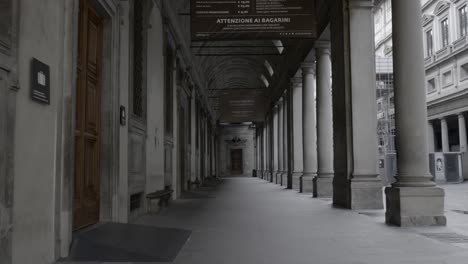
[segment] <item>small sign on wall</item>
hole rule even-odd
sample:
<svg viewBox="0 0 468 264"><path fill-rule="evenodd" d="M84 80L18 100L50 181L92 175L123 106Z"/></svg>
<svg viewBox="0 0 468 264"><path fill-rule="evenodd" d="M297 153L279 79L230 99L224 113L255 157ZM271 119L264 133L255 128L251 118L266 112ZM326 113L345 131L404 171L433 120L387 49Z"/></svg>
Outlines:
<svg viewBox="0 0 468 264"><path fill-rule="evenodd" d="M31 96L32 100L36 101L41 103L50 105L50 70L49 66L45 64L34 58L33 57L31 67Z"/></svg>

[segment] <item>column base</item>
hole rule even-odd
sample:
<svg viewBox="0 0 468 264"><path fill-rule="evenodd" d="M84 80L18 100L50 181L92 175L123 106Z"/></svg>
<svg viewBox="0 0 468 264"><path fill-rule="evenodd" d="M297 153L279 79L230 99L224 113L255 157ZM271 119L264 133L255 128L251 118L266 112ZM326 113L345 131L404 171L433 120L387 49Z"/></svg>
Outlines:
<svg viewBox="0 0 468 264"><path fill-rule="evenodd" d="M282 172L278 172L280 171L276 172L274 182L276 184L281 184L281 178Z"/></svg>
<svg viewBox="0 0 468 264"><path fill-rule="evenodd" d="M301 172L294 172L292 176L292 186L293 190L300 192L301 188L301 177L303 173Z"/></svg>
<svg viewBox="0 0 468 264"><path fill-rule="evenodd" d="M383 197L382 190L383 186L380 179L376 177L372 177L368 178L364 177L356 177L350 181L343 178L337 178L337 174L335 172L335 177L333 183L333 203L334 207L358 210L372 210L383 209Z"/></svg>
<svg viewBox="0 0 468 264"><path fill-rule="evenodd" d="M371 210L384 209L383 202L383 195L382 190L383 186L381 180L376 177L369 179L352 179L350 187L351 187L351 209L356 210Z"/></svg>
<svg viewBox="0 0 468 264"><path fill-rule="evenodd" d="M304 174L301 178L301 185L300 192L303 193L308 194L312 194L313 192L313 183L314 179L316 176L316 174Z"/></svg>
<svg viewBox="0 0 468 264"><path fill-rule="evenodd" d="M283 172L281 176L281 186L287 187L288 183L288 172Z"/></svg>
<svg viewBox="0 0 468 264"><path fill-rule="evenodd" d="M444 215L444 201L445 193L443 189L439 187L387 187L385 190L387 207L386 216L386 223L392 225L403 227L432 226L445 226L447 222L446 218Z"/></svg>
<svg viewBox="0 0 468 264"><path fill-rule="evenodd" d="M314 177L313 184L313 197L318 198L332 198L333 196L333 174L329 174L325 175L322 175L315 178Z"/></svg>

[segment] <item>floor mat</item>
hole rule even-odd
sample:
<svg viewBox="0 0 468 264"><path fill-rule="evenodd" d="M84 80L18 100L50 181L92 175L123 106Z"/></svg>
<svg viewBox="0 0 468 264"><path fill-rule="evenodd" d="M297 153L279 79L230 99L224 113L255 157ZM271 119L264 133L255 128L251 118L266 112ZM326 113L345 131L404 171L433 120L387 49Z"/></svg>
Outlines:
<svg viewBox="0 0 468 264"><path fill-rule="evenodd" d="M191 231L180 229L154 227L138 225L111 223L106 223L92 228L88 230L75 234L70 256L62 261L86 261L109 262L170 262L174 260L191 235Z"/></svg>

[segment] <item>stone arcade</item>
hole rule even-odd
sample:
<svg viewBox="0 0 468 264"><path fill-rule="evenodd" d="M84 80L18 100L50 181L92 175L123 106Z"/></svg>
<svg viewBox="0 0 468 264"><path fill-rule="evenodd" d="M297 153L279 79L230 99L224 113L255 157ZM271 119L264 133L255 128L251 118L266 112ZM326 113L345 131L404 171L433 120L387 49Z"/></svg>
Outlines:
<svg viewBox="0 0 468 264"><path fill-rule="evenodd" d="M378 168L377 119L373 0L315 0L318 38L191 42L190 37L190 0L2 0L0 9L0 264L52 263L69 255L72 242L78 231L100 223L135 223L145 215L146 195L159 190L172 189L172 200L178 200L201 184L208 185L226 176L253 176L319 198L332 199L333 207L357 210L383 209L386 200L386 223L399 226L446 226L444 211L444 191L433 182L429 171L428 136L421 2L411 0L392 0L396 128L398 164L397 181L383 191ZM220 100L225 90L246 91L244 101L255 91L267 102L261 120L219 122L223 106ZM37 103L30 98L31 89L30 70L33 57L50 67L50 105ZM289 22L281 18L269 22Z"/></svg>

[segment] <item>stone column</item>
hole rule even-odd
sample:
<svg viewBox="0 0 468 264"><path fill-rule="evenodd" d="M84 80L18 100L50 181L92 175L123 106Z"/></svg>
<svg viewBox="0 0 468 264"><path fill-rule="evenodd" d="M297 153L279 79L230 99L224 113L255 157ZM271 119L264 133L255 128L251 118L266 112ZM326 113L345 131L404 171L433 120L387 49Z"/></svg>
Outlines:
<svg viewBox="0 0 468 264"><path fill-rule="evenodd" d="M277 113L278 125L277 129L278 133L278 139L277 143L278 149L278 171L275 178L275 183L277 184L281 184L281 180L282 174L284 170L283 163L283 154L284 156L283 141L284 137L283 136L283 128L284 124L283 119L283 113L284 109L283 104L283 98L279 98L281 99L278 102L278 109Z"/></svg>
<svg viewBox="0 0 468 264"><path fill-rule="evenodd" d="M259 174L261 170L261 164L260 160L261 160L259 149L260 149L260 143L259 145L261 135L261 131L257 126L256 132L254 138L255 150L254 154L255 158L255 168L254 166L257 176L260 178Z"/></svg>
<svg viewBox="0 0 468 264"><path fill-rule="evenodd" d="M320 197L331 198L333 195L333 165L333 124L331 78L331 55L329 43L318 43L316 50L317 64L317 149L318 167L317 176L314 181L314 188L313 193L314 197Z"/></svg>
<svg viewBox="0 0 468 264"><path fill-rule="evenodd" d="M191 150L190 148L191 153L190 168L191 168L190 179L191 182L195 182L197 178L197 151L196 146L197 128L196 124L197 114L197 110L196 89L193 89L191 99L190 97L191 102L190 107L191 107L190 114L192 116L188 117L192 120L190 122L191 126L190 130L191 144ZM188 187L191 188L190 184Z"/></svg>
<svg viewBox="0 0 468 264"><path fill-rule="evenodd" d="M316 130L316 122L315 115L316 117L315 98L315 64L310 62L302 63L303 87L303 101L302 103L303 111L303 164L304 162L303 175L301 178L301 192L306 193L313 193L313 180L317 174L317 153Z"/></svg>
<svg viewBox="0 0 468 264"><path fill-rule="evenodd" d="M442 152L446 153L450 152L449 137L448 133L448 129L447 120L445 116L444 118L440 119L441 123L442 144Z"/></svg>
<svg viewBox="0 0 468 264"><path fill-rule="evenodd" d="M459 138L460 152L467 152L467 140L466 123L465 118L463 113L460 113L459 115L458 113L459 132Z"/></svg>
<svg viewBox="0 0 468 264"><path fill-rule="evenodd" d="M393 28L394 85L397 141L397 154L398 158L396 182L385 191L387 200L386 223L403 226L446 225L446 220L444 213L444 190L436 186L429 171L429 164L427 142L427 113L423 48L421 12L421 5L419 1L397 0L392 0Z"/></svg>
<svg viewBox="0 0 468 264"><path fill-rule="evenodd" d="M291 80L292 98L292 134L293 144L291 152L293 156L292 181L292 188L295 190L300 191L300 183L301 177L303 173L303 155L302 116L302 78L294 78Z"/></svg>
<svg viewBox="0 0 468 264"><path fill-rule="evenodd" d="M267 127L263 126L261 132L259 142L258 141L259 146L260 160L260 177L263 179L265 179L265 147L264 143L265 139L265 132L266 128Z"/></svg>
<svg viewBox="0 0 468 264"><path fill-rule="evenodd" d="M281 181L281 185L287 187L288 177L288 172L289 170L288 165L289 161L288 144L288 109L289 99L287 95L287 91L286 90L283 101L283 171Z"/></svg>
<svg viewBox="0 0 468 264"><path fill-rule="evenodd" d="M434 138L435 140L434 133L434 127L432 121L428 121L428 152L435 152L435 143Z"/></svg>
<svg viewBox="0 0 468 264"><path fill-rule="evenodd" d="M276 183L276 176L279 170L278 155L279 157L278 140L278 133L279 117L278 119L279 113L279 109L278 105L275 105L273 109L273 125L271 129L271 133L272 137L271 142L271 147L273 151L272 153L273 155L271 160L273 164L273 170L271 175L270 180L272 183Z"/></svg>
<svg viewBox="0 0 468 264"><path fill-rule="evenodd" d="M265 140L265 145L267 153L267 161L268 179L271 183L272 176L274 171L274 150L273 137L274 139L273 133L274 121L273 114L270 114L267 120L267 128ZM271 111L274 112L274 110Z"/></svg>

